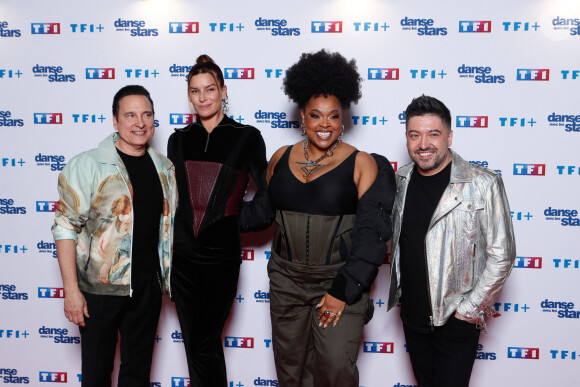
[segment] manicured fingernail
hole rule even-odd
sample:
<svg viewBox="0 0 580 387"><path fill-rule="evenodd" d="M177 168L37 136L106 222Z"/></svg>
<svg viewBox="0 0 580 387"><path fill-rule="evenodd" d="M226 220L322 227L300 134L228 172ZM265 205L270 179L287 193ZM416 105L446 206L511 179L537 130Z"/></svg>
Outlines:
<svg viewBox="0 0 580 387"><path fill-rule="evenodd" d="M322 322L320 322L319 325L319 327L322 326Z"/></svg>

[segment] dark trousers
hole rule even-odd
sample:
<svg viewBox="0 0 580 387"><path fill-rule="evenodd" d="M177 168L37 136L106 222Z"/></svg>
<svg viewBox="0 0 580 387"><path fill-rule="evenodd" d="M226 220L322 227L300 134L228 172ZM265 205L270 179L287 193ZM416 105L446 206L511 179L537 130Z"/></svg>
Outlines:
<svg viewBox="0 0 580 387"><path fill-rule="evenodd" d="M415 331L404 323L404 331L407 347L410 357L415 377L420 387L467 387L469 382L476 355L480 331L472 324L451 316L445 325L439 327L435 327L433 332L424 333Z"/></svg>
<svg viewBox="0 0 580 387"><path fill-rule="evenodd" d="M347 305L337 326L330 325L325 329L319 326L317 304L331 286L341 265L309 266L286 261L279 258L273 251L268 264L268 272L270 280L270 311L272 327L272 339L276 370L279 385L283 387L353 387L359 385L359 373L356 365L365 319L370 317L370 307L369 295L366 291L359 300L351 305Z"/></svg>
<svg viewBox="0 0 580 387"><path fill-rule="evenodd" d="M235 257L229 262L201 264L190 261L174 254L174 263L171 280L173 296L182 332L186 353L191 386L196 387L227 386L227 378L225 360L221 338L223 329L236 293L240 267L239 256Z"/></svg>
<svg viewBox="0 0 580 387"><path fill-rule="evenodd" d="M83 293L87 302L90 318L85 318L85 327L80 327L82 362L82 387L106 387L111 385L111 375L113 370L117 339L120 333L120 351L121 361L118 380L118 387L150 387L150 372L155 338L161 307L161 289L156 275L152 275L148 278L133 279L133 296L120 296L98 295Z"/></svg>

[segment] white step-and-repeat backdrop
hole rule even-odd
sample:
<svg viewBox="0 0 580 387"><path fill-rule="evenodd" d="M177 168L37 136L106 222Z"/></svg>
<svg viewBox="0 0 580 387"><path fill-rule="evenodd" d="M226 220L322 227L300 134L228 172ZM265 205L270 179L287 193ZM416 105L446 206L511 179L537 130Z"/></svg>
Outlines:
<svg viewBox="0 0 580 387"><path fill-rule="evenodd" d="M346 141L365 151L384 154L398 167L408 162L405 145L403 111L412 98L424 93L442 99L453 112L454 149L466 159L502 173L510 201L517 241L517 263L496 307L502 316L489 322L489 333L482 335L471 386L568 386L578 384L580 293L579 217L580 205L580 103L580 2L539 0L465 2L461 1L344 0L328 1L124 1L4 0L0 6L0 384L80 383L80 340L77 328L64 318L62 285L50 229L54 215L58 171L76 154L93 147L112 130L111 105L113 94L125 84L142 84L150 90L156 106L157 133L152 144L163 152L172 129L184 126L193 120L186 98L186 74L198 55L206 52L224 69L233 119L260 128L270 156L280 146L298 141L298 111L279 89L286 69L303 53L326 48L357 60L363 82L363 98L345 114ZM278 386L272 356L267 269L270 233L247 236L238 292L224 336L230 387ZM359 356L360 384L367 387L415 385L406 351L398 310L386 312L389 265L383 266L371 293L377 311L364 333ZM151 386L180 387L189 383L179 324L172 303L166 300L159 325Z"/></svg>

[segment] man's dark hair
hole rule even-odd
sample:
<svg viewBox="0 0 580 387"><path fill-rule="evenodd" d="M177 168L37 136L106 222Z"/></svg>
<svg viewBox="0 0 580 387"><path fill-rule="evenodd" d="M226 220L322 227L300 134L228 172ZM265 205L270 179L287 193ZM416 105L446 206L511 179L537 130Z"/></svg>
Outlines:
<svg viewBox="0 0 580 387"><path fill-rule="evenodd" d="M151 105L152 112L154 115L154 105L149 93L143 86L137 85L127 85L120 89L115 95L113 101L112 109L114 117L118 118L119 106L120 100L126 96L135 95L141 95L146 97L149 101Z"/></svg>
<svg viewBox="0 0 580 387"><path fill-rule="evenodd" d="M438 116L442 121L444 126L447 130L451 130L451 114L448 108L439 100L433 97L423 95L417 98L414 98L407 108L405 114L407 124L411 118L416 116L433 115Z"/></svg>

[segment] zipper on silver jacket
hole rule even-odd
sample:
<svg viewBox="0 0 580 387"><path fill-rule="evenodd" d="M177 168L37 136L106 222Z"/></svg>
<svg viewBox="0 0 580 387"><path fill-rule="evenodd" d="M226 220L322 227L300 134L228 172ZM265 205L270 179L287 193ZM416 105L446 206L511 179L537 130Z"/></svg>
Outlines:
<svg viewBox="0 0 580 387"><path fill-rule="evenodd" d="M426 273L427 286L427 290L429 302L429 307L430 313L429 320L430 331L434 333L434 321L433 314L432 301L430 289L429 272L427 257L426 240L424 240L424 253Z"/></svg>

